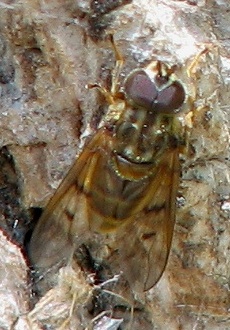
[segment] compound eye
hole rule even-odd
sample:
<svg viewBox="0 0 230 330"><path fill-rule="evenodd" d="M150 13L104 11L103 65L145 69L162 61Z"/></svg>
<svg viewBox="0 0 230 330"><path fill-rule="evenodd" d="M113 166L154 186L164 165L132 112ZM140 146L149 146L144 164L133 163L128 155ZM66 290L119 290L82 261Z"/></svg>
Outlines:
<svg viewBox="0 0 230 330"><path fill-rule="evenodd" d="M175 81L167 87L158 92L158 94L157 98L155 102L156 110L161 113L171 113L175 110L181 107L184 102L185 98L185 91L181 83L177 81Z"/></svg>
<svg viewBox="0 0 230 330"><path fill-rule="evenodd" d="M127 78L124 85L125 93L128 99L132 100L135 104L143 107L147 109L152 109L153 105L154 104L157 97L158 93L157 89L154 83L149 77L145 71L141 70L137 70L130 74Z"/></svg>

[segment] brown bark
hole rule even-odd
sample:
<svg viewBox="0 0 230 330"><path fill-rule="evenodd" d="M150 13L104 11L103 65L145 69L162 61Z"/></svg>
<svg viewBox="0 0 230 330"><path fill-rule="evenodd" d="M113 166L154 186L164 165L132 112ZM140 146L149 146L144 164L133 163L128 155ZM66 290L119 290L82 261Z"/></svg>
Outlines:
<svg viewBox="0 0 230 330"><path fill-rule="evenodd" d="M142 310L134 311L134 329L144 328L149 329L230 329L229 309L230 305L229 287L230 271L230 236L229 217L230 213L229 162L229 61L230 50L229 37L229 4L212 0L182 1L90 1L26 1L5 1L0 3L0 65L1 111L0 115L1 145L12 157L15 165L20 196L14 192L11 179L15 174L7 170L8 182L2 180L2 227L6 230L5 217L9 217L14 226L25 232L25 220L20 220L25 209L32 207L43 207L55 190L84 144L86 137L95 132L98 122L106 108L106 102L93 90L86 90L85 85L89 83L100 83L108 88L111 78L111 70L114 66L114 54L106 35L112 33L125 59L124 76L132 69L142 66L152 60L158 59L177 66L182 82L186 74L186 69L198 53L206 47L209 51L200 60L192 80L185 80L188 91L196 90L194 115L190 141L191 151L184 160L176 227L169 262L162 278L154 288L144 294L141 304ZM19 258L14 262L3 248L7 243L10 249L14 245L3 236L1 242L6 264L0 263L9 281L3 283L5 289L1 301L8 301L11 306L18 305L18 310L11 313L7 319L1 315L7 315L8 305L1 303L0 329L39 329L45 325L57 330L68 317L75 290L69 292L69 287L79 287L84 294L77 295L75 313L62 329L85 329L90 321L83 306L89 304L92 287L82 277L72 286L72 272L58 280L59 284L43 297L31 312L29 305L31 286L25 274L26 266L18 247ZM130 312L126 311L120 317L130 319ZM17 275L12 279L11 272L21 273L21 277ZM10 203L13 211L9 214L6 210ZM125 320L120 328L125 329ZM19 204L13 204L18 198ZM109 330L109 321L105 321ZM147 313L149 320L145 320Z"/></svg>

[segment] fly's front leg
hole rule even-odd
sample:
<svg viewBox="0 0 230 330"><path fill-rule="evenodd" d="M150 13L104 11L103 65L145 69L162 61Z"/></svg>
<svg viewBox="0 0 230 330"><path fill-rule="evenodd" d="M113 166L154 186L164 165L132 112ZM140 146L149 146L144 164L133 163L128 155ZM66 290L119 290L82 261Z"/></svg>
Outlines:
<svg viewBox="0 0 230 330"><path fill-rule="evenodd" d="M105 98L108 104L110 105L115 103L119 93L119 78L122 66L123 66L124 61L122 56L114 40L114 39L113 35L109 35L109 38L115 54L115 57L116 63L112 73L112 80L111 89L109 90L106 88L97 83L95 84L89 84L85 86L89 89L97 88L99 91Z"/></svg>
<svg viewBox="0 0 230 330"><path fill-rule="evenodd" d="M195 57L190 64L187 69L187 74L189 78L193 78L194 79L197 68L198 65L201 57L209 52L209 48L206 47L198 53Z"/></svg>
<svg viewBox="0 0 230 330"><path fill-rule="evenodd" d="M118 91L119 87L119 82L118 84L119 78L119 77L124 61L123 57L116 44L114 40L114 39L113 35L110 35L110 41L112 45L114 51L116 62L116 64L112 74L112 80L111 93L112 95L116 95Z"/></svg>
<svg viewBox="0 0 230 330"><path fill-rule="evenodd" d="M188 78L192 80L193 87L194 91L193 92L193 96L188 98L188 101L190 104L192 110L194 107L194 103L197 97L197 76L196 74L201 57L209 52L209 49L206 47L197 54L189 65L186 71L187 73Z"/></svg>
<svg viewBox="0 0 230 330"><path fill-rule="evenodd" d="M186 72L188 77L191 82L192 88L191 93L188 97L187 100L188 108L191 110L185 115L184 120L184 145L182 148L182 153L188 153L189 147L190 149L189 142L189 138L196 114L200 112L204 107L205 106L201 105L197 106L196 101L198 97L197 78L197 71L199 67L200 62L203 55L205 56L210 50L209 48L205 46L205 48L200 51L194 58L188 66Z"/></svg>

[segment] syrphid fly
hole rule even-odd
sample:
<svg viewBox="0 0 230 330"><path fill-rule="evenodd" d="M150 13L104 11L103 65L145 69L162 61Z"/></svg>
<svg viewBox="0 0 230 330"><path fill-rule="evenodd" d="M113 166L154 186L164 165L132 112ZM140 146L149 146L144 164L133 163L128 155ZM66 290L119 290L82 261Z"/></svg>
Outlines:
<svg viewBox="0 0 230 330"><path fill-rule="evenodd" d="M96 134L91 137L44 211L32 235L29 250L31 260L36 269L41 272L63 260L68 260L75 250L91 236L99 234L107 251L107 262L123 275L133 289L147 290L153 287L160 278L166 266L172 239L175 219L176 199L181 168L179 158L185 147L186 123L182 119L189 100L184 85L175 76L175 69L160 61L155 61L142 68L135 69L126 78L123 83L119 84L119 76L123 63L123 59L113 41L116 57L116 64L112 77L112 85L110 90L95 84L88 87L97 89L103 94L108 105L108 110L99 125Z"/></svg>

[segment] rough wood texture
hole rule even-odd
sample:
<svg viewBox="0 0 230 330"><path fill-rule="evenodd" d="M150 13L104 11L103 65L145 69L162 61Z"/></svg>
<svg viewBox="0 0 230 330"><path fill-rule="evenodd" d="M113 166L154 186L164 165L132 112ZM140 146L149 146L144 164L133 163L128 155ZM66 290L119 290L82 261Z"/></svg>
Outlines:
<svg viewBox="0 0 230 330"><path fill-rule="evenodd" d="M1 147L6 147L12 156L15 163L21 195L21 205L25 208L44 207L84 144L86 137L94 132L106 105L96 92L85 88L85 84L98 82L108 87L110 80L110 72L114 65L114 55L106 35L112 32L125 58L124 75L132 69L154 59L159 59L179 66L182 78L188 65L201 50L206 47L210 50L200 62L194 83L197 89L196 104L198 109L194 114L191 141L192 151L184 161L177 216L177 222L170 259L166 270L160 282L142 298L146 311L134 311L134 329L146 328L168 330L216 329L225 330L230 328L229 310L230 304L229 288L230 272L230 198L229 143L230 111L229 106L230 42L229 33L230 7L228 2L211 0L182 1L144 0L124 1L26 1L0 1L0 71L1 111L0 115ZM28 301L31 288L26 279L22 286L20 277L14 277L15 284L4 283L6 297L0 300L14 302L14 291L20 291L20 298L26 303L7 319L0 318L0 329L39 329L46 325L53 329L79 329L86 329L90 321L88 316L77 307L69 323L63 324L69 313L73 299L61 279L56 287L38 302L31 313ZM81 281L74 285L80 286L82 291L88 293L77 300L76 306L86 303L92 287L80 277ZM22 259L17 259L13 264L24 277L27 267ZM107 320L104 329L97 324L97 330L114 329ZM2 315L6 314L9 305L1 303ZM14 271L9 259L7 274ZM130 318L130 313L126 311L120 318ZM148 322L143 320L146 316L145 312L150 313ZM1 180L1 191L7 184ZM127 323L122 322L120 327L124 330ZM1 263L1 273L7 267ZM13 201L7 200L2 209ZM2 249L6 238L2 237ZM15 222L18 217L11 213ZM5 260L10 258L4 251ZM51 313L46 309L49 303Z"/></svg>

